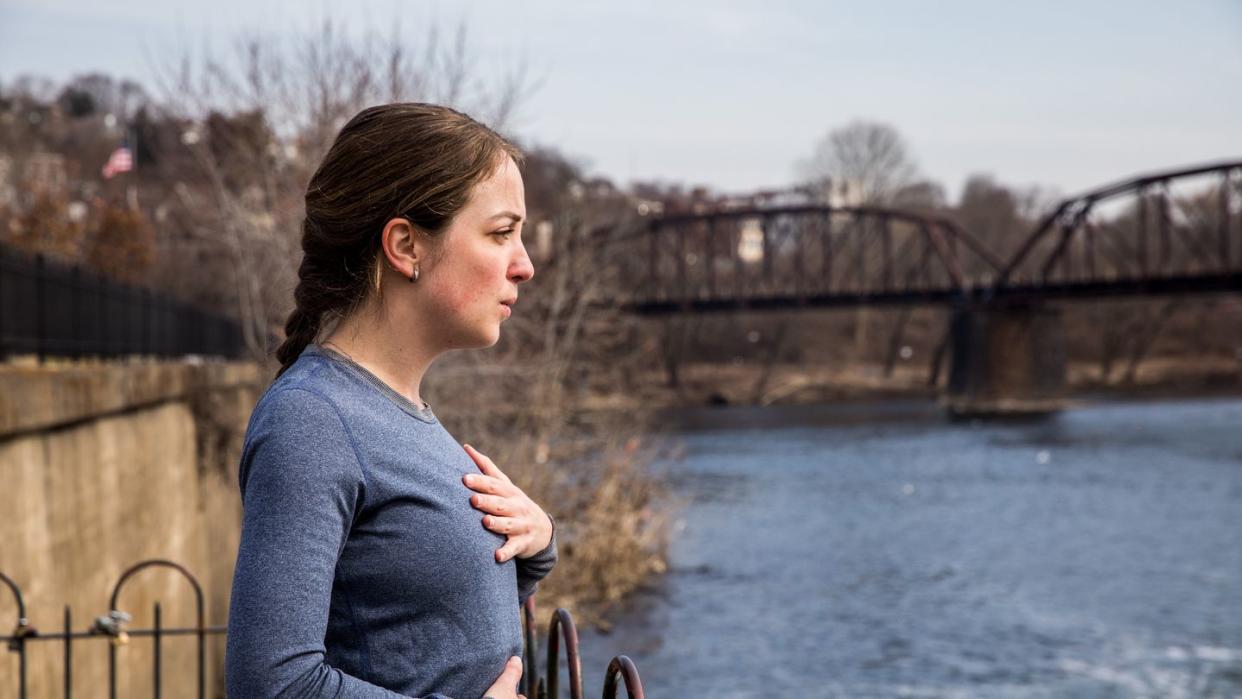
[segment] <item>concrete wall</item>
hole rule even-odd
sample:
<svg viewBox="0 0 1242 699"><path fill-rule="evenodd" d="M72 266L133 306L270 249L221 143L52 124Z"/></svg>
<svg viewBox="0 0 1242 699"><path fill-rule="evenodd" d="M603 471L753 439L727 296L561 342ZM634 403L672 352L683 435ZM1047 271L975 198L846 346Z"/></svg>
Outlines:
<svg viewBox="0 0 1242 699"><path fill-rule="evenodd" d="M107 613L112 589L126 567L145 559L164 558L184 565L196 574L205 592L207 624L224 624L240 520L235 468L246 421L268 375L252 364L147 362L42 366L0 365L0 570L22 587L30 623L45 633L62 631L64 605L72 607L74 631L84 631L96 617ZM164 627L194 625L194 597L190 585L171 571L148 568L126 584L117 606L133 615L132 628L151 627L154 602L161 602ZM28 642L28 680L32 697L63 696L63 644L55 641ZM73 695L106 697L108 640L89 639L74 642ZM193 696L196 681L194 637L167 638L163 645L163 696ZM135 637L118 652L118 696L151 695L152 640ZM18 695L18 655L0 650L0 698ZM217 696L224 645L218 639L208 642L208 696ZM7 589L0 587L0 630L7 636L17 623L17 608Z"/></svg>

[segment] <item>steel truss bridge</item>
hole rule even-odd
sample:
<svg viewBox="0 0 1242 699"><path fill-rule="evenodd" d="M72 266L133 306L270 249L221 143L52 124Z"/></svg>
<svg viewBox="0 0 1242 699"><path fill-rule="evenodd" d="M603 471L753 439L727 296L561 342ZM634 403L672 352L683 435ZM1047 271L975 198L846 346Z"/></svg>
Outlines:
<svg viewBox="0 0 1242 699"><path fill-rule="evenodd" d="M925 304L964 305L1100 297L1242 291L1242 159L1138 176L1064 200L1031 231L1013 253L1002 257L978 231L969 231L945 215L871 207L801 206L722 211L656 218L636 234L614 242L609 249L627 280L629 307L645 315L885 304Z"/></svg>

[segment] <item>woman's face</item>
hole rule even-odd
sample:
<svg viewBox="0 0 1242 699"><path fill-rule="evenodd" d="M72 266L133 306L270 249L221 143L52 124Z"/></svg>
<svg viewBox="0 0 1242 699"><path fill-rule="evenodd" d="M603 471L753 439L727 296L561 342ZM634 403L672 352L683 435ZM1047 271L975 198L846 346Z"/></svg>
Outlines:
<svg viewBox="0 0 1242 699"><path fill-rule="evenodd" d="M526 215L523 180L515 163L507 156L494 173L474 187L469 200L441 235L440 248L434 255L433 265L424 265L419 294L432 304L429 317L437 327L441 347L459 349L491 346L499 340L500 325L511 313L511 307L518 297L518 285L532 277L534 269L520 236Z"/></svg>

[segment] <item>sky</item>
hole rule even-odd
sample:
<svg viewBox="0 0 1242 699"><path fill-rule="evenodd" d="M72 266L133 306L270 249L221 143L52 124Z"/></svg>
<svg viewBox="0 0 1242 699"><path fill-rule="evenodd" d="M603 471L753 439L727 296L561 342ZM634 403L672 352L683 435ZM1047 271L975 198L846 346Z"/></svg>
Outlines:
<svg viewBox="0 0 1242 699"><path fill-rule="evenodd" d="M30 73L59 80L98 70L150 84L158 66L189 43L222 47L239 34L304 32L326 15L360 31L400 24L416 43L428 23L466 26L468 51L481 75L498 75L523 60L535 87L525 95L512 130L525 141L552 146L620 185L639 179L702 185L730 194L792 185L798 165L829 131L859 118L891 124L903 135L921 172L955 197L968 175L981 172L1015 186L1040 186L1068 195L1140 173L1242 156L1242 0L998 2L994 0L808 2L683 0L610 2L353 0L347 3L279 0L108 0L0 0L0 82Z"/></svg>

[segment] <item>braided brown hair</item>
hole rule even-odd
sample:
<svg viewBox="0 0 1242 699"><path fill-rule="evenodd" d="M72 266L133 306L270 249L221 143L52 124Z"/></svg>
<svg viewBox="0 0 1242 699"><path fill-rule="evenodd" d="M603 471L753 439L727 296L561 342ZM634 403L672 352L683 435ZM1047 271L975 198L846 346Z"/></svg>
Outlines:
<svg viewBox="0 0 1242 699"><path fill-rule="evenodd" d="M506 155L521 163L521 152L500 135L465 114L443 106L418 103L397 103L367 108L351 119L342 129L307 186L302 237L303 254L294 295L296 305L285 324L286 338L275 353L282 366L277 377L290 367L307 345L316 340L327 319L350 314L366 300L381 265L381 233L388 220L402 216L426 235L436 237L467 202L474 185L489 176Z"/></svg>

